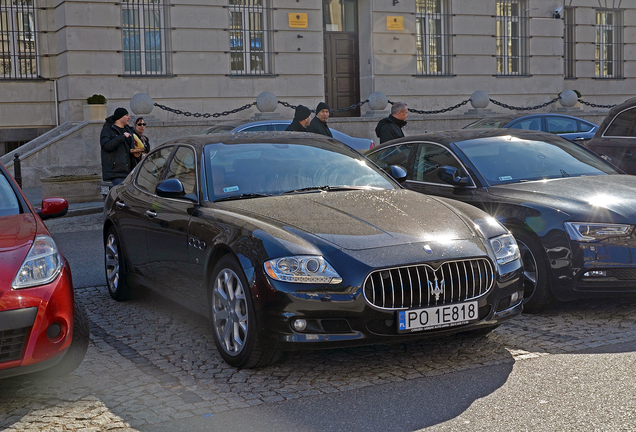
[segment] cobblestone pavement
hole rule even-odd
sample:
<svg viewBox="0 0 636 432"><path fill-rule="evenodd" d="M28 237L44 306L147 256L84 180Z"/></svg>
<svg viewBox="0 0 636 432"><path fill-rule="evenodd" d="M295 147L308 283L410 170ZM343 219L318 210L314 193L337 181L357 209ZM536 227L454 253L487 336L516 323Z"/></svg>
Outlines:
<svg viewBox="0 0 636 432"><path fill-rule="evenodd" d="M114 302L103 285L77 289L77 299L87 310L91 323L91 342L84 362L74 373L62 379L43 381L25 377L16 377L0 381L0 429L10 431L130 431L168 420L210 415L229 410L320 394L344 392L353 389L437 375L489 365L525 361L540 356L575 352L579 350L636 340L636 299L572 302L542 314L522 316L504 324L484 338L464 335L392 346L382 345L369 347L292 353L275 365L259 370L237 370L226 365L216 351L207 320L152 294L145 292L128 302ZM75 217L73 222L47 223L54 232L64 229L99 229L99 216Z"/></svg>

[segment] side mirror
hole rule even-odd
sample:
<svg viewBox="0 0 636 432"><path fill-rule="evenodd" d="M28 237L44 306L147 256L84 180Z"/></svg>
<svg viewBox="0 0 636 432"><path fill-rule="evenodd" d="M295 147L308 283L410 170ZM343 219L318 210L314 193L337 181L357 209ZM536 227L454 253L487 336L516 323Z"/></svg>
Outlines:
<svg viewBox="0 0 636 432"><path fill-rule="evenodd" d="M171 178L163 181L157 185L156 190L157 195L161 197L168 198L180 198L186 196L183 185L180 180L175 178Z"/></svg>
<svg viewBox="0 0 636 432"><path fill-rule="evenodd" d="M470 184L470 180L466 177L460 177L458 171L455 167L449 166L442 166L438 168L437 175L443 182L453 185L458 186L465 186Z"/></svg>
<svg viewBox="0 0 636 432"><path fill-rule="evenodd" d="M64 216L68 211L68 203L65 199L61 198L44 198L42 202L41 208L35 209L42 220L58 217Z"/></svg>
<svg viewBox="0 0 636 432"><path fill-rule="evenodd" d="M407 176L407 171L402 167L398 165L391 165L390 168L390 173L393 178L400 183L402 183L406 180Z"/></svg>

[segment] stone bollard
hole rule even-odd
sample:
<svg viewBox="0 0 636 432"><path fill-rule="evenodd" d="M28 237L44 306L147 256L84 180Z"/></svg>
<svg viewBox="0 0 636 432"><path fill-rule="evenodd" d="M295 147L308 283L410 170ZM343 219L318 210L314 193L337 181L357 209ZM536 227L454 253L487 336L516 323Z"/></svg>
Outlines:
<svg viewBox="0 0 636 432"><path fill-rule="evenodd" d="M262 92L257 96L256 101L256 106L260 113L256 113L253 118L256 120L260 120L282 118L279 114L274 113L274 112L278 106L278 99L273 93L269 92Z"/></svg>
<svg viewBox="0 0 636 432"><path fill-rule="evenodd" d="M490 104L490 99L488 93L484 91L474 91L470 98L470 102L473 109L470 109L465 112L466 115L471 115L481 117L491 115L493 111L485 108Z"/></svg>
<svg viewBox="0 0 636 432"><path fill-rule="evenodd" d="M560 99L558 101L561 107L556 109L557 112L564 113L581 111L581 108L575 106L578 102L578 96L576 92L572 90L563 90L559 95Z"/></svg>
<svg viewBox="0 0 636 432"><path fill-rule="evenodd" d="M363 115L363 117L384 117L388 115L388 111L385 110L388 104L388 97L383 93L378 91L371 94L368 98L369 101L368 105L369 109Z"/></svg>

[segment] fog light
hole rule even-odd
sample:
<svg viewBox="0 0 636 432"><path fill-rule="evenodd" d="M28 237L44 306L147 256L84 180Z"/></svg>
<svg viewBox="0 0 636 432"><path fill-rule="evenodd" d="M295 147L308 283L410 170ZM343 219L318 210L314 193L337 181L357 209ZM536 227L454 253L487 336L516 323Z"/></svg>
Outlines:
<svg viewBox="0 0 636 432"><path fill-rule="evenodd" d="M50 339L55 339L60 335L61 331L61 327L58 323L54 323L49 326L47 330L47 337Z"/></svg>
<svg viewBox="0 0 636 432"><path fill-rule="evenodd" d="M511 295L510 303L513 304L517 303L518 300L520 296L519 297L519 292L516 292Z"/></svg>
<svg viewBox="0 0 636 432"><path fill-rule="evenodd" d="M298 319L294 320L292 325L294 329L295 330L300 332L305 330L307 327L307 321L304 319Z"/></svg>
<svg viewBox="0 0 636 432"><path fill-rule="evenodd" d="M605 277L607 276L607 272L605 271L600 271L596 270L598 271L592 271L584 273L583 277Z"/></svg>

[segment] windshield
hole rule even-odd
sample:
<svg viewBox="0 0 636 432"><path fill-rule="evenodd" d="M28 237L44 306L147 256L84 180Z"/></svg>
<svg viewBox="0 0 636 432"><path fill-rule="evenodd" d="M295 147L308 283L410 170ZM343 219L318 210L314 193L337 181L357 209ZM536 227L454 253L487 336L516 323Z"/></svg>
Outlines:
<svg viewBox="0 0 636 432"><path fill-rule="evenodd" d="M233 197L241 197L248 198L266 195L277 195L285 193L307 193L350 188L363 189L369 188L392 189L397 187L386 174L382 173L360 154L344 146L338 146L327 143L310 141L305 143L293 144L259 143L237 144L212 144L205 147L205 156L208 192L211 201Z"/></svg>
<svg viewBox="0 0 636 432"><path fill-rule="evenodd" d="M533 140L523 139L511 136L500 136L462 141L455 143L459 148L474 165L484 178L492 185L557 178L612 174L619 174L612 166L576 144L558 137L554 137L549 140Z"/></svg>
<svg viewBox="0 0 636 432"><path fill-rule="evenodd" d="M512 121L513 118L506 117L504 118L487 118L476 121L464 127L464 129L474 129L497 128L502 128Z"/></svg>

